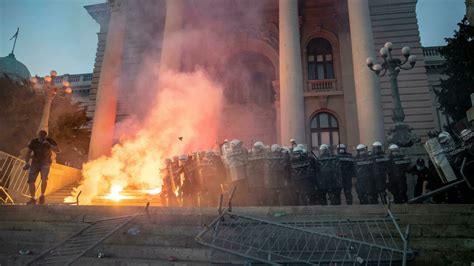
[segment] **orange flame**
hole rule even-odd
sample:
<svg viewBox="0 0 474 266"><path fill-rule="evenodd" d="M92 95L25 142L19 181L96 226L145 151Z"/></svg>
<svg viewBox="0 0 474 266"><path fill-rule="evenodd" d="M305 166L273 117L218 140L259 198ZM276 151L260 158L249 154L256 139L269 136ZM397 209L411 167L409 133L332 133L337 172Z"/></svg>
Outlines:
<svg viewBox="0 0 474 266"><path fill-rule="evenodd" d="M205 72L199 70L193 73L177 73L167 72L162 74L160 78L159 92L156 104L149 106L151 110L147 118L135 132L121 137L120 143L116 144L113 148L110 156L104 156L85 164L82 171L84 177L79 187L74 190L73 195L65 199L66 202L75 200L75 195L81 190L81 204L90 204L95 197L108 194L113 198L121 199L119 188L123 189L132 186L142 190L151 190L160 191L163 183L160 171L164 159L169 156L197 150L208 149L216 143L218 124L220 119L221 105L223 99L222 88L211 80ZM180 136L184 136L181 141L176 141ZM141 102L135 98L133 102Z"/></svg>

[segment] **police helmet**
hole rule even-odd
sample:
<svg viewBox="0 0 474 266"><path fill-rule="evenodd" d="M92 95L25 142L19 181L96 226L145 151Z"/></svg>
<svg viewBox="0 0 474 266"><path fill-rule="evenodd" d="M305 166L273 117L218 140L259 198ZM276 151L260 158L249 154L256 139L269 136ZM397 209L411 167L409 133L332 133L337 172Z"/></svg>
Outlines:
<svg viewBox="0 0 474 266"><path fill-rule="evenodd" d="M449 142L452 139L450 134L447 132L444 131L442 132L438 135L438 139L440 143L444 144Z"/></svg>
<svg viewBox="0 0 474 266"><path fill-rule="evenodd" d="M357 144L356 150L358 151L368 149L366 148L368 147L363 144L359 144L358 146Z"/></svg>
<svg viewBox="0 0 474 266"><path fill-rule="evenodd" d="M293 149L293 153L304 153L305 151L302 147L298 146Z"/></svg>
<svg viewBox="0 0 474 266"><path fill-rule="evenodd" d="M388 149L390 150L388 151L398 151L399 150L399 146L395 144L391 144Z"/></svg>
<svg viewBox="0 0 474 266"><path fill-rule="evenodd" d="M329 150L329 146L326 144L322 144L319 149L321 150L319 151L322 151Z"/></svg>
<svg viewBox="0 0 474 266"><path fill-rule="evenodd" d="M254 143L253 147L258 150L264 149L265 147L264 143L260 141L258 141Z"/></svg>
<svg viewBox="0 0 474 266"><path fill-rule="evenodd" d="M382 143L378 141L376 141L371 145L374 147L382 147Z"/></svg>
<svg viewBox="0 0 474 266"><path fill-rule="evenodd" d="M271 147L271 151L274 152L280 152L281 150L281 146L277 144L273 144Z"/></svg>
<svg viewBox="0 0 474 266"><path fill-rule="evenodd" d="M230 142L230 143L232 147L237 147L241 146L242 143L243 142L237 139L235 139Z"/></svg>

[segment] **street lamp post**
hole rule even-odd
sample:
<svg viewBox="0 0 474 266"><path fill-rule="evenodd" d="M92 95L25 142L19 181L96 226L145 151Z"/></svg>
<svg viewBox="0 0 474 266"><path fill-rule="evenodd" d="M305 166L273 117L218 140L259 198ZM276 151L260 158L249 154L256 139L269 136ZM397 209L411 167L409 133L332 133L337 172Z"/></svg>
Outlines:
<svg viewBox="0 0 474 266"><path fill-rule="evenodd" d="M34 92L39 95L44 95L44 105L41 120L38 131L42 130L49 131L49 119L51 107L53 99L57 96L64 97L68 94L72 93L72 90L68 81L63 81L61 87L58 87L55 83L55 78L57 75L57 71L51 70L49 77L48 75L43 78L43 84L39 84L39 77L32 77L30 81L33 87Z"/></svg>
<svg viewBox="0 0 474 266"><path fill-rule="evenodd" d="M411 70L415 65L417 60L415 55L410 55L410 48L407 46L403 47L401 51L403 56L403 60L392 57L392 50L393 44L388 42L380 49L380 53L383 59L383 64L375 64L374 59L369 57L366 61L367 65L377 76L382 77L388 72L390 78L392 101L393 105L392 114L392 120L394 124L389 131L388 138L389 142L394 143L401 147L409 147L420 140L416 134L412 132L412 128L404 122L405 116L401 103L398 85L398 76L401 70Z"/></svg>

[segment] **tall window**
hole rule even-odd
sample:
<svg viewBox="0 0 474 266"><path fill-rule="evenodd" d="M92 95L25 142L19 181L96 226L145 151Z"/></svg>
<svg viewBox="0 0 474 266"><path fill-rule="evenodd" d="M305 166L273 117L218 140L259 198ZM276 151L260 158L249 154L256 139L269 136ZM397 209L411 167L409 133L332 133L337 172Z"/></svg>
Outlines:
<svg viewBox="0 0 474 266"><path fill-rule="evenodd" d="M321 38L315 38L310 41L307 47L307 53L308 75L308 80L313 80L334 79L333 62L333 57L331 44L325 39Z"/></svg>
<svg viewBox="0 0 474 266"><path fill-rule="evenodd" d="M311 132L312 148L313 150L318 149L321 144L326 144L334 146L339 144L339 126L336 117L329 113L325 112L321 112L314 116L311 122L310 128Z"/></svg>

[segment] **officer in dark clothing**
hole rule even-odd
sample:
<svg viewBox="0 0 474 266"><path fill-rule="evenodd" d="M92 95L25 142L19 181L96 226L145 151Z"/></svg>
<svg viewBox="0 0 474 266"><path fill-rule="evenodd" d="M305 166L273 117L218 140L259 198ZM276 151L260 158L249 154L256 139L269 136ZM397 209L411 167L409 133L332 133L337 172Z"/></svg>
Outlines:
<svg viewBox="0 0 474 266"><path fill-rule="evenodd" d="M179 157L180 163L180 173L182 176L182 181L183 179L181 190L182 205L186 207L194 206L198 206L198 192L199 192L197 171L196 171L193 159L186 155L183 155Z"/></svg>
<svg viewBox="0 0 474 266"><path fill-rule="evenodd" d="M163 183L162 190L160 194L161 202L162 200L162 205L167 206L177 206L178 204L175 193L174 192L173 187L172 172L171 174L172 169L171 167L172 163L171 159L167 158L165 160L165 168L161 169L160 174L162 177Z"/></svg>
<svg viewBox="0 0 474 266"><path fill-rule="evenodd" d="M316 193L315 187L316 183L316 161L313 155L308 153L301 147L296 146L292 151L290 155L291 182L294 190L296 194L296 201L295 199L297 205L312 205L315 203Z"/></svg>
<svg viewBox="0 0 474 266"><path fill-rule="evenodd" d="M373 180L373 159L368 155L367 146L360 144L356 147L357 154L355 158L354 163L356 178L356 191L361 205L365 204L369 204L371 201L371 196L375 190Z"/></svg>
<svg viewBox="0 0 474 266"><path fill-rule="evenodd" d="M406 174L409 169L410 163L409 158L405 156L400 154L399 147L395 144L389 145L390 158L390 162L389 181L388 185L389 191L393 194L395 203L404 203L408 200L407 191L407 187Z"/></svg>
<svg viewBox="0 0 474 266"><path fill-rule="evenodd" d="M256 141L252 150L248 155L247 164L247 173L249 197L250 203L255 206L261 206L265 204L265 198L264 175L266 159L266 152L264 144L259 141L257 143Z"/></svg>
<svg viewBox="0 0 474 266"><path fill-rule="evenodd" d="M341 176L343 187L343 189L347 205L352 205L353 201L352 194L352 179L355 174L354 171L354 159L352 154L348 153L344 144L339 144L337 147L337 154L339 169L339 173Z"/></svg>
<svg viewBox="0 0 474 266"><path fill-rule="evenodd" d="M417 178L415 187L414 192L414 196L415 198L422 195L425 190L426 192L428 182L432 179L429 169L427 168L425 164L425 160L421 158L420 158L416 160L416 165L413 165L409 171L412 174Z"/></svg>
<svg viewBox="0 0 474 266"><path fill-rule="evenodd" d="M322 144L320 147L320 155L317 159L317 186L317 198L320 205L327 205L327 198L326 193L329 197L330 203L332 205L340 205L341 200L340 197L342 186L342 180L339 171L338 161L337 157L331 154L328 145Z"/></svg>
<svg viewBox="0 0 474 266"><path fill-rule="evenodd" d="M56 142L52 139L47 137L48 133L44 130L40 130L38 133L38 138L34 139L29 143L28 147L28 151L25 159L26 163L23 169L28 170L29 168L28 182L31 199L27 204L36 204L36 200L35 196L36 192L35 185L36 180L39 173L41 174L41 195L39 199L39 204L44 204L45 200L45 196L44 196L47 186L48 177L52 160L51 156L53 151L59 152ZM32 162L30 166L30 160L33 152Z"/></svg>
<svg viewBox="0 0 474 266"><path fill-rule="evenodd" d="M206 152L205 157L201 160L200 164L202 180L202 193L203 197L204 205L214 207L218 205L219 196L223 193L222 189L222 185L226 182L226 171L223 163L220 157L215 154L212 150Z"/></svg>
<svg viewBox="0 0 474 266"><path fill-rule="evenodd" d="M384 154L381 142L375 141L372 146L372 155L374 162L373 169L374 173L373 175L374 181L373 179L375 191L371 194L371 204L378 204L378 197L382 203L386 204L386 198L387 178L389 166L389 158Z"/></svg>
<svg viewBox="0 0 474 266"><path fill-rule="evenodd" d="M285 187L287 187L290 172L289 171L289 159L288 154L284 153L281 148L278 144L274 144L271 146L271 150L266 156L264 172L264 183L266 194L266 203L270 206L281 206L285 203L285 199L283 191Z"/></svg>

